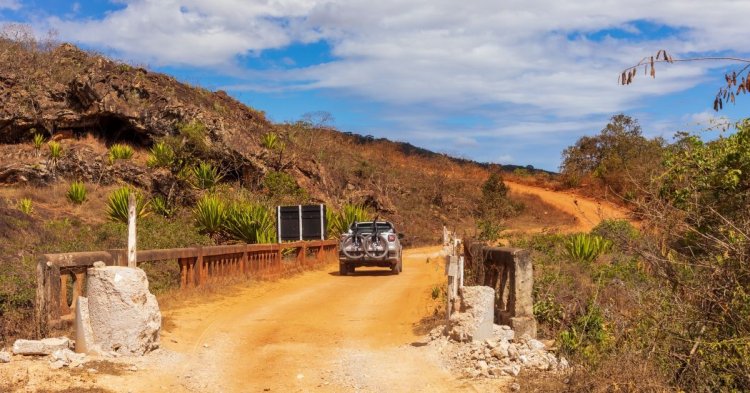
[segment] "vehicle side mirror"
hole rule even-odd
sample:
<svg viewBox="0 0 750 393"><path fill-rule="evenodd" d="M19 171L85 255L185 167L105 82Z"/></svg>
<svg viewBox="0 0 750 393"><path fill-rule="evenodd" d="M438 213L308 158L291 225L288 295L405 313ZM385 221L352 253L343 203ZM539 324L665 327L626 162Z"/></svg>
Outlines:
<svg viewBox="0 0 750 393"><path fill-rule="evenodd" d="M399 239L403 239L404 238L404 234L402 233L398 233L398 237Z"/></svg>

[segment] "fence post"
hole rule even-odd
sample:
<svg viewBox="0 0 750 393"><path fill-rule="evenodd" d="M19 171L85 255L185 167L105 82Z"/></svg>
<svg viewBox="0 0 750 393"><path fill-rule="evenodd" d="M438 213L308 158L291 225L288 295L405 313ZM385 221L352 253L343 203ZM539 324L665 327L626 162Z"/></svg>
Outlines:
<svg viewBox="0 0 750 393"><path fill-rule="evenodd" d="M135 192L130 192L128 200L128 267L133 268L137 267L136 254L136 206L137 202L136 199Z"/></svg>
<svg viewBox="0 0 750 393"><path fill-rule="evenodd" d="M46 285L48 280L47 271L47 261L43 258L39 258L36 269L37 283L35 305L36 331L37 338L45 337L48 331L48 327L50 300Z"/></svg>

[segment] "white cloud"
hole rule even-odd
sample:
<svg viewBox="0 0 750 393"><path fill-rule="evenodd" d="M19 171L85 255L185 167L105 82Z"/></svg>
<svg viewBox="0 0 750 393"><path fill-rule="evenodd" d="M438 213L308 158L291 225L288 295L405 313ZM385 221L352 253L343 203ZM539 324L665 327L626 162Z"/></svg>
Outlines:
<svg viewBox="0 0 750 393"><path fill-rule="evenodd" d="M0 0L0 10L4 9L17 10L21 8L21 4L20 1L16 0Z"/></svg>

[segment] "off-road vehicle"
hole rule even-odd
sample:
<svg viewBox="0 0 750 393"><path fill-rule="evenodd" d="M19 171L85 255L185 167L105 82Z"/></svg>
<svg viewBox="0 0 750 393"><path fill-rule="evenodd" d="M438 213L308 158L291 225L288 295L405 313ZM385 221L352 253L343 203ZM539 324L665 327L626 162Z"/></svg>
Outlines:
<svg viewBox="0 0 750 393"><path fill-rule="evenodd" d="M403 236L397 233L391 222L373 220L375 221L357 222L353 223L347 232L342 235L339 249L340 273L343 276L354 272L357 267L366 266L389 267L394 274L398 274L403 270L402 261L402 248L400 240Z"/></svg>

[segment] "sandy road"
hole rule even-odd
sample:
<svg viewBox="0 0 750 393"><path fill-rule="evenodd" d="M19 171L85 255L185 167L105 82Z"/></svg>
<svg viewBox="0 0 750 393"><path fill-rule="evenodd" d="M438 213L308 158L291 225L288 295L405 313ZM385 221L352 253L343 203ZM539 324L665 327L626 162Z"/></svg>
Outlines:
<svg viewBox="0 0 750 393"><path fill-rule="evenodd" d="M283 392L435 392L476 391L476 387L465 381L458 380L441 366L436 353L411 344L422 338L413 330L418 322L433 311L435 303L431 298L431 289L444 280L443 266L437 260L439 247L405 250L404 271L399 275L391 275L389 270L360 268L354 276L339 277L333 266L276 282L259 283L221 300L186 306L164 312L170 327L162 335L164 354L138 365L140 370L124 380L115 376L99 379L107 388L120 391Z"/></svg>

